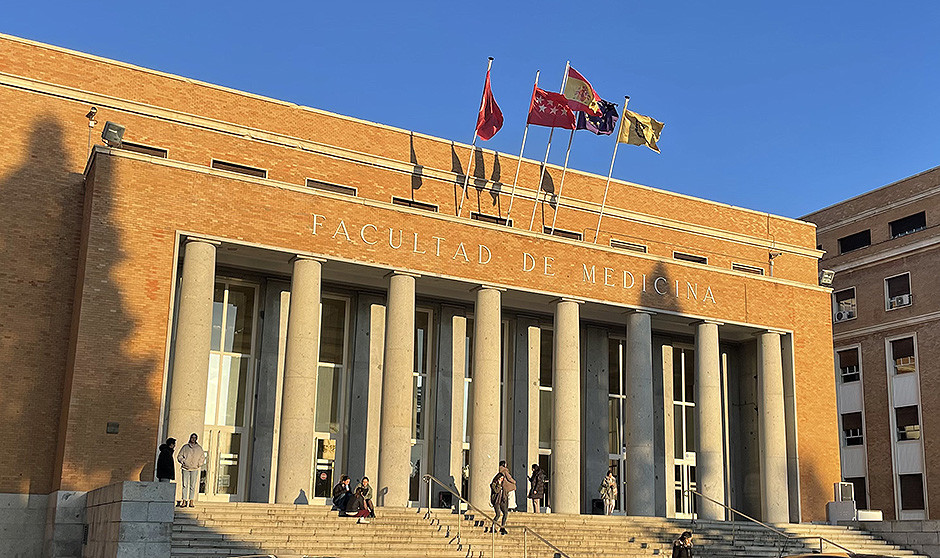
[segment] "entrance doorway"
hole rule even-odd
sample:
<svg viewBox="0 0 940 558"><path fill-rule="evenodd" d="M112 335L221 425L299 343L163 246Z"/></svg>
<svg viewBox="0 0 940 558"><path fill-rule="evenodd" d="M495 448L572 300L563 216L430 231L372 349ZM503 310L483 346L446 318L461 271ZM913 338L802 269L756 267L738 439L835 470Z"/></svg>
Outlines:
<svg viewBox="0 0 940 558"><path fill-rule="evenodd" d="M427 483L422 482L424 475L430 472L428 460L428 444L427 440L429 416L427 406L430 401L429 371L432 355L432 331L433 317L431 309L417 309L415 316L415 324L413 386L411 467L409 483L409 505L417 507L427 500Z"/></svg>
<svg viewBox="0 0 940 558"><path fill-rule="evenodd" d="M251 409L253 379L255 359L255 337L258 296L258 285L232 280L221 280L216 283L214 293L213 316L204 432L201 441L207 453L206 469L201 473L200 492L205 500L226 501L241 501L245 499L249 440L248 426Z"/></svg>
<svg viewBox="0 0 940 558"><path fill-rule="evenodd" d="M675 490L676 517L690 519L695 517L695 499L689 490L697 490L696 475L696 456L695 451L696 435L694 388L695 383L694 358L694 349L675 346L673 354L673 398Z"/></svg>
<svg viewBox="0 0 940 558"><path fill-rule="evenodd" d="M321 298L320 343L317 379L314 427L314 470L313 497L328 502L332 499L332 486L340 480L337 471L343 472L342 462L337 462L342 454L347 426L346 422L339 418L345 416L346 368L346 341L348 337L348 299L324 294Z"/></svg>

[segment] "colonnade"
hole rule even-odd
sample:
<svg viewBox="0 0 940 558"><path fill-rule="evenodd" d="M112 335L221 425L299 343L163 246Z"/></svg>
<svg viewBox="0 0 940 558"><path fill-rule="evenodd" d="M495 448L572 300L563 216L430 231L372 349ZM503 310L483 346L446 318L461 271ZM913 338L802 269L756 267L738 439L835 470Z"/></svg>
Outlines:
<svg viewBox="0 0 940 558"><path fill-rule="evenodd" d="M299 256L292 261L291 297L286 342L275 501L292 503L302 491L310 495L314 454L314 420L320 331L321 259ZM385 327L376 486L381 505L404 506L408 503L413 395L415 304L415 274L397 271L389 274ZM185 241L168 412L169 433L202 433L204 426L207 377L206 355L210 352L216 242L195 238ZM563 298L554 302L552 466L551 500L556 513L581 513L581 339L580 301ZM638 311L627 314L626 397L627 514L652 516L656 514L655 435L651 312ZM499 460L502 289L483 284L475 289L472 399L470 478L490 480ZM718 322L705 321L695 324L696 461L699 491L705 496L697 511L702 519L724 519L727 489L722 409L723 401ZM759 359L758 368L759 437L763 520L771 522L789 522L786 440L780 332L766 331L758 334ZM481 507L489 505L489 482L471 482L470 500Z"/></svg>

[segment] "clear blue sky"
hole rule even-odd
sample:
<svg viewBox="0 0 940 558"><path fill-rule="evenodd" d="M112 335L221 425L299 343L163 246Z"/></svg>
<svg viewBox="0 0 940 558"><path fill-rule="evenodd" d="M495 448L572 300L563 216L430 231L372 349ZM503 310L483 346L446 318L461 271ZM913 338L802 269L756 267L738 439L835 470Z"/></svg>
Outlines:
<svg viewBox="0 0 940 558"><path fill-rule="evenodd" d="M617 178L793 218L940 164L940 2L925 0L889 2L834 0L679 2L347 1L267 2L8 2L0 26L2 32L397 127L469 143L472 137L488 56L493 56L492 87L506 118L503 129L483 147L518 154L534 75L541 69L541 86L558 90L567 59L589 80L601 96L622 105L624 94L632 97L628 108L664 121L660 156L644 147L621 146L613 173ZM605 175L608 169L614 139L578 132L573 142L570 167ZM536 159L543 157L548 130L531 126L525 156ZM562 163L567 134L556 134L551 161Z"/></svg>

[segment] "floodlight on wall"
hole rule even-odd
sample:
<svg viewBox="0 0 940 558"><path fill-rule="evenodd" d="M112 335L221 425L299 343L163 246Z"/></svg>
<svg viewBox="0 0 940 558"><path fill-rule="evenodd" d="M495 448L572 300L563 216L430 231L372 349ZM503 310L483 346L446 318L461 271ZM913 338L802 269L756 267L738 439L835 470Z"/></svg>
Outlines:
<svg viewBox="0 0 940 558"><path fill-rule="evenodd" d="M832 285L835 273L833 270L824 269L819 272L819 285L826 287L831 287Z"/></svg>
<svg viewBox="0 0 940 558"><path fill-rule="evenodd" d="M106 144L112 147L120 147L122 143L122 139L125 131L125 127L107 120L102 132L102 138Z"/></svg>

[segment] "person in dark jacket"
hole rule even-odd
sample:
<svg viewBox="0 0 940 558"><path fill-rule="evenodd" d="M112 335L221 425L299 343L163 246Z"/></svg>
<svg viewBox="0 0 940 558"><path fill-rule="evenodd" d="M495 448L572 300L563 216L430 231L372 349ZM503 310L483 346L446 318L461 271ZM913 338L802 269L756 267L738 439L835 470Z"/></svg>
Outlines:
<svg viewBox="0 0 940 558"><path fill-rule="evenodd" d="M332 493L332 501L335 508L339 510L340 516L345 515L347 503L351 495L349 484L351 483L348 475L343 474L338 484L334 486Z"/></svg>
<svg viewBox="0 0 940 558"><path fill-rule="evenodd" d="M692 541L692 533L688 531L684 531L680 536L673 544L672 558L692 558L693 556L692 550L693 546Z"/></svg>
<svg viewBox="0 0 940 558"><path fill-rule="evenodd" d="M168 438L165 443L159 446L159 455L157 461L156 476L159 482L169 482L175 480L175 469L174 454L176 443L175 438Z"/></svg>
<svg viewBox="0 0 940 558"><path fill-rule="evenodd" d="M370 521L368 517L370 512L365 503L364 491L361 487L357 487L354 493L348 498L345 510L347 516L359 518L356 523L369 523Z"/></svg>
<svg viewBox="0 0 940 558"><path fill-rule="evenodd" d="M538 464L532 464L532 473L529 478L530 486L531 487L527 497L531 500L533 508L533 513L540 513L541 501L544 495L545 489L545 475Z"/></svg>

